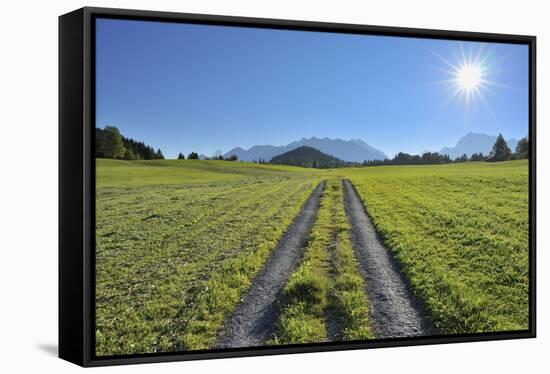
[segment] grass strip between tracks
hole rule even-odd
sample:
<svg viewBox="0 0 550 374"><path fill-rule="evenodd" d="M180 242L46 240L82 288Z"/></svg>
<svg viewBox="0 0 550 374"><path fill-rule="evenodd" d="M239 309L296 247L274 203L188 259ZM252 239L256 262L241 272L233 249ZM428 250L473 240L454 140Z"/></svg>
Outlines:
<svg viewBox="0 0 550 374"><path fill-rule="evenodd" d="M372 338L368 317L368 308L364 282L359 272L350 241L350 227L345 214L341 180L332 178L328 183L322 199L320 208L302 264L293 274L284 290L284 304L279 319L276 333L272 343L279 344L313 343L331 340L359 340ZM338 327L335 336L330 336L330 325Z"/></svg>

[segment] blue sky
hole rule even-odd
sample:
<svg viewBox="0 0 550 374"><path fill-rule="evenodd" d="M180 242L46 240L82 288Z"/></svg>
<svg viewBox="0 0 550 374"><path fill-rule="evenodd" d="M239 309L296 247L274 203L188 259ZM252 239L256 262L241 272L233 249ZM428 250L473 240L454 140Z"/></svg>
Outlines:
<svg viewBox="0 0 550 374"><path fill-rule="evenodd" d="M373 36L136 21L98 19L96 30L96 126L114 125L125 135L162 149L166 157L173 158L180 152L195 151L209 155L218 150L225 152L236 146L246 148L259 144L283 145L303 137L359 138L391 156L400 151L412 153L452 146L469 131L494 135L501 133L507 138L520 138L528 134L528 47L523 45L475 43L395 37ZM463 55L469 60L479 55L484 58L486 84L480 90L484 98L475 97L466 105L461 94L452 99L453 91L449 64L457 65Z"/></svg>

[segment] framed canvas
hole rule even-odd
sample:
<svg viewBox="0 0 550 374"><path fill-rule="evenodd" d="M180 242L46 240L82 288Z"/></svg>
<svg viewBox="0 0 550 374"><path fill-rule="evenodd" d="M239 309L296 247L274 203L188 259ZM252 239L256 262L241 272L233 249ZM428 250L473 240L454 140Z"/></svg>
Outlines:
<svg viewBox="0 0 550 374"><path fill-rule="evenodd" d="M535 337L535 167L536 81L535 36L525 36L84 7L59 18L59 356L76 364L90 366L492 340Z"/></svg>

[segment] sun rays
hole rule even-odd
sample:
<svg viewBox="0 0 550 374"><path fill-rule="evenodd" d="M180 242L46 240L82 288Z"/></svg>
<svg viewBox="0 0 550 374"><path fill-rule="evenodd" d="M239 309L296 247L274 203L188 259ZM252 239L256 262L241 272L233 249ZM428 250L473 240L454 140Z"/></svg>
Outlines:
<svg viewBox="0 0 550 374"><path fill-rule="evenodd" d="M494 93L491 87L502 87L503 85L491 79L494 74L494 68L498 61L491 50L486 48L484 44L471 45L467 49L462 42L459 45L459 50L454 52L451 60L431 51L430 52L434 55L444 64L444 68L437 68L447 76L446 79L435 82L445 86L445 90L449 92L449 97L445 105L446 106L454 102L458 102L462 104L467 112L472 105L482 103L489 111L493 112L486 97L488 93Z"/></svg>

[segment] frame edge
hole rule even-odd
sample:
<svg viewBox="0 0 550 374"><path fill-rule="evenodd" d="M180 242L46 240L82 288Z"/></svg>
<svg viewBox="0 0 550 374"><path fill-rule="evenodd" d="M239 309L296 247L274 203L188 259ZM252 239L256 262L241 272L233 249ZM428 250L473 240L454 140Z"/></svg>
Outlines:
<svg viewBox="0 0 550 374"><path fill-rule="evenodd" d="M84 12L82 8L59 17L59 106L58 110L59 120L59 217L58 280L58 308L58 333L59 357L80 366L84 365L84 349L85 299L83 290L86 285L83 277L86 265L83 249L84 238L83 215L83 177L82 162L84 151L82 146L83 124L83 100L84 89L82 75L84 62L83 47L83 28Z"/></svg>
<svg viewBox="0 0 550 374"><path fill-rule="evenodd" d="M529 338L536 338L536 263L535 259L536 245L535 211L536 171L536 36L515 35L363 25L352 24L213 15L90 7L85 7L59 17L59 262L59 357L81 366L98 366L179 361L301 353L392 347ZM88 299L94 295L89 276L94 263L90 246L90 201L95 191L90 191L91 169L94 158L90 145L93 127L92 118L91 75L89 58L93 57L91 47L90 23L94 15L127 16L139 18L161 18L173 22L184 19L192 22L222 24L237 26L244 24L253 27L295 29L315 31L321 28L325 31L362 33L397 36L407 33L411 37L475 40L485 39L489 41L527 44L530 48L530 95L530 139L531 223L531 301L530 331L493 336L443 337L426 338L422 340L381 342L373 344L352 344L317 346L288 346L282 349L260 349L228 350L224 352L202 351L151 356L96 358L93 354L93 344L90 320L94 315ZM76 186L82 187L77 191L71 191ZM66 154L72 159L64 159Z"/></svg>

